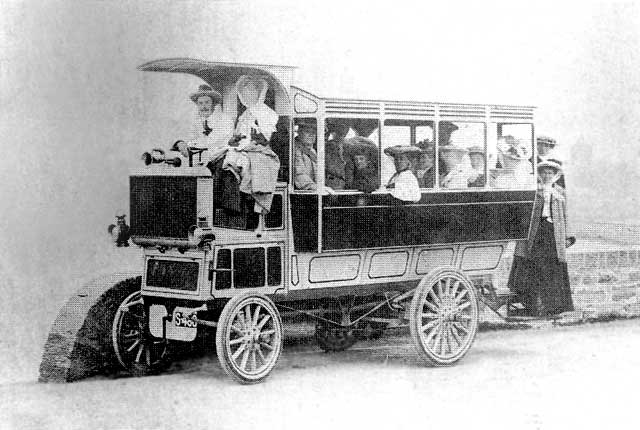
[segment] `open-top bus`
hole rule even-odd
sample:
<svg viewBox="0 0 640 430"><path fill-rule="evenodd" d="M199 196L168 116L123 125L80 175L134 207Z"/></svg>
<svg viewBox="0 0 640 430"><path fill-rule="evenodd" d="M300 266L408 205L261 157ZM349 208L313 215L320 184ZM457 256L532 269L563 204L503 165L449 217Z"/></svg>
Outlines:
<svg viewBox="0 0 640 430"><path fill-rule="evenodd" d="M223 63L188 59L163 59L140 65L142 71L192 74L222 94L222 110L232 119L242 113L235 85L241 76L255 76L268 82L264 103L279 115L276 130L267 140L281 162L269 213L248 212L243 220L229 219L211 197L217 184L211 170L193 158L190 163L151 163L134 170L130 177L130 239L144 250L142 283L120 304L113 318L112 344L119 363L133 373L156 372L168 363L170 347L193 341L201 330L215 330L216 353L225 372L241 383L256 383L267 377L277 362L283 343L283 320L306 318L315 321L317 342L326 351L345 350L364 333L376 334L389 327L408 326L418 353L433 365L449 365L463 358L475 339L479 316L477 285L486 285L505 254L508 243L527 238L535 192L535 171L529 167L518 177L504 154L504 145L517 141L527 158L534 155L534 107L519 106L322 98L293 85L293 67ZM395 199L385 185L395 172L393 160L384 153L387 148L402 146L433 147L433 181L421 184L419 202ZM315 187L297 188L295 143L302 124L315 128ZM481 155L484 162L473 182L445 183L450 166L446 159L449 144ZM337 123L343 126L345 146L340 156L351 169L351 178L338 187L329 185L328 149Z"/></svg>

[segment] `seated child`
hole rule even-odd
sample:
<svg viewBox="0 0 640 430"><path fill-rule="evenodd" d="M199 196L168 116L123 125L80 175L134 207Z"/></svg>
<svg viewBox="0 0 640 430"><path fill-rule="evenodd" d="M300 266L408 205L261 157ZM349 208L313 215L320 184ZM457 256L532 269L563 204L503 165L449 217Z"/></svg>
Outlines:
<svg viewBox="0 0 640 430"><path fill-rule="evenodd" d="M370 140L360 136L355 136L344 141L344 153L347 154L345 168L345 189L355 189L364 192L369 193L377 189L379 185L378 178L378 165L377 146Z"/></svg>

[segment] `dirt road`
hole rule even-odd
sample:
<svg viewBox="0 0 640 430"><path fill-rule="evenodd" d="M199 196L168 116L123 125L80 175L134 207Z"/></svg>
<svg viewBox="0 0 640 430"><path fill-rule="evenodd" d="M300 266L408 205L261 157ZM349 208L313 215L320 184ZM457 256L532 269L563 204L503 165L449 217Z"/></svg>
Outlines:
<svg viewBox="0 0 640 430"><path fill-rule="evenodd" d="M312 344L287 346L276 369L264 384L241 387L225 377L213 355L174 364L168 373L156 377L136 378L97 378L66 385L28 383L0 385L2 427L27 429L60 428L283 429L353 429L466 428L470 425L480 428L599 428L634 427L638 419L638 384L640 380L640 319L541 330L482 332L463 362L448 368L428 368L418 359L408 337L394 336L359 344L347 353L324 354Z"/></svg>

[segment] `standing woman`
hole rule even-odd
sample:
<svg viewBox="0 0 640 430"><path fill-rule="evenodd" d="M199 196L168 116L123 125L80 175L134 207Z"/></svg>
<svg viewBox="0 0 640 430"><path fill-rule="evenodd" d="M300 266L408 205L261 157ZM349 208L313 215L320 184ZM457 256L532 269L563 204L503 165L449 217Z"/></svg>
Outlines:
<svg viewBox="0 0 640 430"><path fill-rule="evenodd" d="M540 182L536 196L533 211L532 223L529 238L526 242L518 242L515 253L514 266L509 281L510 287L516 292L528 315L539 316L548 316L574 310L570 288L565 249L575 243L575 236L570 236L567 219L565 190L555 183L562 174L562 166L559 161L550 159L540 162L537 166Z"/></svg>

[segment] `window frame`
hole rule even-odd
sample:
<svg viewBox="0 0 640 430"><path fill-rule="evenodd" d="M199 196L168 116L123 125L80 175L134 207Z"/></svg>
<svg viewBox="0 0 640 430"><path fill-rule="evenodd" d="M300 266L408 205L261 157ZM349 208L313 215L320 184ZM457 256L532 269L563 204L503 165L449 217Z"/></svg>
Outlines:
<svg viewBox="0 0 640 430"><path fill-rule="evenodd" d="M407 146L414 146L417 142L417 135L416 131L417 127L431 127L432 131L432 140L434 143L434 164L435 169L434 172L434 186L429 188L420 187L421 193L423 190L430 191L436 191L438 183L437 156L437 149L435 145L436 135L437 137L436 128L436 124L437 120L435 118L431 119L414 118L410 119L402 118L384 118L383 125L384 128L389 127L405 127L406 125L398 124L394 124L388 125L387 122L391 121L415 123L406 126L409 127L409 140L410 144ZM382 158L380 161L380 180L381 184L380 189L384 189L385 185L382 176ZM381 130L380 135L380 151L381 157L383 152L382 145L382 136L385 130ZM390 193L387 189L383 190ZM425 123L423 124L417 124L419 123Z"/></svg>
<svg viewBox="0 0 640 430"><path fill-rule="evenodd" d="M377 158L378 172L377 178L378 180L378 187L372 193L379 192L384 186L381 181L381 164L382 160L381 155L381 147L382 123L384 122L380 117L364 116L355 116L347 114L336 114L332 115L326 115L322 117L322 123L317 123L322 126L321 132L322 136L322 154L318 153L318 161L319 165L322 158L322 169L318 166L318 171L322 170L322 186L326 187L326 174L325 170L326 156L326 139L327 121L334 120L345 120L349 121L360 120L369 120L377 122L377 128L373 131L377 130L377 139L371 139L364 137L375 143L377 148L376 154ZM364 192L354 188L349 189L333 190L336 194L345 195L352 195L365 194ZM352 126L350 129L355 130Z"/></svg>
<svg viewBox="0 0 640 430"><path fill-rule="evenodd" d="M501 130L501 127L505 125L518 125L530 127L531 134L530 135L530 146L529 148L532 161L532 181L529 186L520 188L516 187L501 188L497 187L491 187L488 180L485 186L488 190L495 191L508 191L528 189L534 189L537 187L538 177L535 160L537 160L537 148L535 136L535 125L533 122L523 121L518 121L517 119L509 121L491 121L486 124L492 127L495 125L496 129L496 144L499 136L505 136L502 134L498 134L498 130ZM485 169L487 172L487 180L488 178L488 167L486 164ZM487 140L489 130L487 128Z"/></svg>
<svg viewBox="0 0 640 430"><path fill-rule="evenodd" d="M444 118L441 117L434 120L437 124L436 135L436 147L435 145L436 157L435 161L436 169L436 185L433 189L434 191L443 192L462 192L477 191L492 190L488 185L487 149L488 131L489 122L487 120L473 119L454 119L446 117ZM440 126L440 122L464 123L482 124L484 129L483 132L483 137L484 141L483 145L485 157L485 167L484 171L485 177L485 182L483 187L450 188L444 188L440 186L440 155L439 151L440 145L439 138Z"/></svg>

